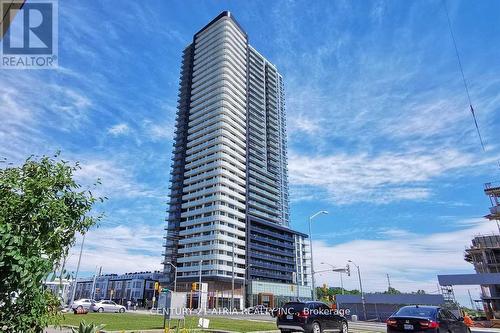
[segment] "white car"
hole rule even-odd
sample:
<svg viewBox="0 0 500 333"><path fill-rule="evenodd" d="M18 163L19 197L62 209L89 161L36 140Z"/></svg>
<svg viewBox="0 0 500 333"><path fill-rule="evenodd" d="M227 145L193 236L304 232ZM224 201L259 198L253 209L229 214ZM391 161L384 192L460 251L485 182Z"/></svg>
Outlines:
<svg viewBox="0 0 500 333"><path fill-rule="evenodd" d="M124 306L116 304L116 303L110 300L102 300L92 304L91 309L95 312L118 312L122 313L126 311L126 309Z"/></svg>
<svg viewBox="0 0 500 333"><path fill-rule="evenodd" d="M94 301L90 299L80 299L74 301L72 306L71 308L72 310L76 310L81 309L90 310L92 305Z"/></svg>

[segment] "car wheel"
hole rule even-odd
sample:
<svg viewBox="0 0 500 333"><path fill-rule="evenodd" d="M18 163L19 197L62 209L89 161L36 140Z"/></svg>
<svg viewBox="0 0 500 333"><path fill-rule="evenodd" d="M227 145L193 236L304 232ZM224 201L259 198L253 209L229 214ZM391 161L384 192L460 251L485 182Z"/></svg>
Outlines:
<svg viewBox="0 0 500 333"><path fill-rule="evenodd" d="M125 311L125 309L124 308L120 308L119 311L120 313L124 313Z"/></svg>
<svg viewBox="0 0 500 333"><path fill-rule="evenodd" d="M102 307L98 309L98 312L102 313L103 311L104 313L104 309Z"/></svg>
<svg viewBox="0 0 500 333"><path fill-rule="evenodd" d="M314 322L312 325L312 333L322 333L321 327L320 326L318 322Z"/></svg>
<svg viewBox="0 0 500 333"><path fill-rule="evenodd" d="M80 304L79 306L77 306L76 310L79 311L83 310L83 308Z"/></svg>
<svg viewBox="0 0 500 333"><path fill-rule="evenodd" d="M341 327L341 331L339 332L344 333L348 333L348 326L347 322L342 322Z"/></svg>

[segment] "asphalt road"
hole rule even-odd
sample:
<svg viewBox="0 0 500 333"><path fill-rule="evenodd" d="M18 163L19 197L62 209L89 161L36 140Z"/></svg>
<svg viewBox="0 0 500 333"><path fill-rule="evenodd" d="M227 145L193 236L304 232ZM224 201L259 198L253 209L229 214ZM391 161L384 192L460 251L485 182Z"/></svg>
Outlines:
<svg viewBox="0 0 500 333"><path fill-rule="evenodd" d="M359 321L357 322L349 322L349 331L352 332L362 333L381 332L386 332L386 327L385 323L373 322L365 322ZM472 333L500 333L500 329L490 328L471 328Z"/></svg>
<svg viewBox="0 0 500 333"><path fill-rule="evenodd" d="M375 333L386 332L386 327L385 323L377 322L370 322L359 321L355 322L349 322L349 332L358 333ZM248 315L250 314L235 314L227 315L221 314L220 316L228 318L239 319L251 320L266 321L275 321L276 319L267 314L260 315L256 314ZM474 333L500 333L500 329L488 328L473 328L470 330Z"/></svg>

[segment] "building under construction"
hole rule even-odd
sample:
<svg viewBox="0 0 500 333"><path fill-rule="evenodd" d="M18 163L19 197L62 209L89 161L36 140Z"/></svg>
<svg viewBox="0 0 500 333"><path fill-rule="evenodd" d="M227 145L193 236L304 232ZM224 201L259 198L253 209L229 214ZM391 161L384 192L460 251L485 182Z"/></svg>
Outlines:
<svg viewBox="0 0 500 333"><path fill-rule="evenodd" d="M486 215L485 218L496 222L500 234L500 183L486 183L484 192L490 199L491 205L490 210L490 214Z"/></svg>
<svg viewBox="0 0 500 333"><path fill-rule="evenodd" d="M465 260L473 264L476 272L480 274L500 273L500 235L490 235L488 236L477 236L472 241L472 246L465 251ZM481 298L485 312L488 318L500 318L500 280L497 280L495 284L481 285Z"/></svg>
<svg viewBox="0 0 500 333"><path fill-rule="evenodd" d="M465 260L473 264L475 271L479 274L500 273L500 227L499 223L500 219L500 184L486 183L484 193L489 196L491 204L490 210L490 214L485 216L488 220L495 221L499 229L499 234L495 235L477 236L472 241L472 246L465 251ZM483 305L488 316L492 318L500 318L500 280L495 284L485 285L481 285L482 297Z"/></svg>
<svg viewBox="0 0 500 333"><path fill-rule="evenodd" d="M499 234L483 235L478 235L472 241L472 245L465 250L465 260L473 265L477 274L441 275L438 276L439 283L442 287L444 297L453 295L453 285L480 285L481 289L481 298L478 302L482 302L485 313L488 319L500 319L500 218L500 183L496 184L486 183L484 192L490 199L491 205L489 214L484 217L487 219L496 222L499 229Z"/></svg>

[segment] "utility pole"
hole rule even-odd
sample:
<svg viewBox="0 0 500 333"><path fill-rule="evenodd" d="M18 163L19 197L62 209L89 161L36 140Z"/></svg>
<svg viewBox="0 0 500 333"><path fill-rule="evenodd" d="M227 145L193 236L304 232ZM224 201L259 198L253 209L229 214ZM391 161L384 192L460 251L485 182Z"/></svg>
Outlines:
<svg viewBox="0 0 500 333"><path fill-rule="evenodd" d="M85 238L85 234L83 234L82 241L80 249L79 257L77 265L77 268L74 280L74 287L72 293L70 304L70 309L72 308L76 291L77 285L77 280L80 266L83 249Z"/></svg>

